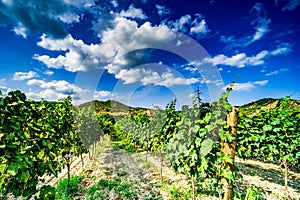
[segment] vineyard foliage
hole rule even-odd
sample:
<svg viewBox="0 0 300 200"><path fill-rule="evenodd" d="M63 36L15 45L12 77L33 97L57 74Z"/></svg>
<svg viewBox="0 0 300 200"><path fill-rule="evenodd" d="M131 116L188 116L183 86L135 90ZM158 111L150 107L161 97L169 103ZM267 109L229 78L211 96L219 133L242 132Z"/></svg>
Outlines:
<svg viewBox="0 0 300 200"><path fill-rule="evenodd" d="M248 115L241 114L239 117L240 124L239 122L238 152L241 157L258 159L259 158L273 162L277 162L286 161L293 164L300 164L300 110L287 109L288 101L291 97L286 97L281 100L279 104L274 108L259 110L258 114Z"/></svg>
<svg viewBox="0 0 300 200"><path fill-rule="evenodd" d="M0 165L0 185L1 195L11 194L15 196L23 196L26 200L37 192L37 186L39 181L43 181L42 178L45 174L50 175L56 175L64 166L69 164L71 155L78 155L86 151L86 150L76 130L76 127L74 122L73 111L70 97L58 102L50 102L43 100L38 102L31 100L27 100L25 95L19 91L10 91L6 97L0 97L0 109L1 113L0 122L0 136L1 140L0 145L1 150ZM53 188L45 186L41 189L41 194L47 195Z"/></svg>
<svg viewBox="0 0 300 200"><path fill-rule="evenodd" d="M115 119L112 115L100 113L95 114L93 110L82 107L73 108L70 97L57 102L28 100L25 95L19 91L10 91L7 96L0 96L0 181L0 197L10 194L28 199L38 192L37 185L42 182L45 175L57 175L65 165L69 171L72 158L87 153L89 148L99 141L103 134L109 135L111 139L118 140L123 147L134 151L143 150L147 152L158 152L161 156L161 163L165 160L174 171L187 174L191 180L194 198L197 190L207 194L221 197L224 193L224 183L232 186L233 182L238 175L232 155L224 152L225 144L237 144L237 154L243 158L263 159L272 162L280 162L284 164L287 179L288 164L300 165L300 111L292 109L288 106L289 97L282 99L275 108L264 109L251 113L240 112L238 119L238 135L232 134L232 128L227 123L228 113L232 110L232 106L228 103L229 90L222 95L218 101L211 103L202 103L200 97L193 107L183 106L181 111L176 111L176 100L171 101L164 110L157 108L151 111L150 115L143 112L129 114L122 118ZM46 184L40 190L40 199L47 199L55 193L54 188Z"/></svg>
<svg viewBox="0 0 300 200"><path fill-rule="evenodd" d="M104 133L104 131L100 125L96 115L92 109L86 108L75 107L74 110L74 117L77 131L85 147L89 149L92 145L99 141L101 137ZM82 150L78 153L86 153L86 149L79 149Z"/></svg>
<svg viewBox="0 0 300 200"><path fill-rule="evenodd" d="M119 129L119 139L128 145L138 146L147 151L151 151L163 153L169 164L175 171L186 173L191 177L192 181L197 181L202 183L202 189L214 195L219 196L223 194L221 181L225 181L230 183L236 178L236 169L229 169L225 166L229 163L233 164L233 159L227 154L222 151L223 142L231 142L236 139L232 134L229 127L226 123L226 117L232 106L227 102L228 92L222 95L219 101L209 104L202 103L196 104L191 108L184 106L181 112L175 110L176 101L171 101L166 107L164 112L157 109L155 113L148 118L141 116L129 116L117 121Z"/></svg>

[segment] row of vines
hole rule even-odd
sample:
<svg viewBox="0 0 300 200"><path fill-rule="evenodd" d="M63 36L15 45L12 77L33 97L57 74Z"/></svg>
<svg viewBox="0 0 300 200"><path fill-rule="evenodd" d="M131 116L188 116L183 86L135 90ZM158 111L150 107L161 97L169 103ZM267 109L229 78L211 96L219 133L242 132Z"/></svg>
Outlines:
<svg viewBox="0 0 300 200"><path fill-rule="evenodd" d="M289 167L295 167L300 165L300 111L298 110L288 108L290 98L289 96L284 98L273 108L265 109L261 109L252 114L248 114L240 113L239 120L239 128L237 142L238 144L237 149L238 155L242 158L247 158L258 159L267 162L279 163L281 165L284 172L285 186L286 195L287 199L291 199L288 190L288 179Z"/></svg>
<svg viewBox="0 0 300 200"><path fill-rule="evenodd" d="M176 100L172 101L166 106L165 110L155 109L153 114L149 116L147 114L131 115L117 121L118 128L117 136L122 143L124 147L129 146L145 150L147 152L158 152L161 157L161 163L165 159L171 168L173 168L176 172L185 173L189 175L191 182L193 194L193 199L195 199L197 190L205 191L206 194L220 197L228 195L226 192L226 187L232 187L232 183L237 175L237 169L233 167L233 158L229 152L224 151L225 144L234 143L235 137L226 121L227 115L232 109L231 105L227 102L228 93L224 93L221 97L219 101L212 104L203 103L200 101L195 101L193 107L184 106L181 112L175 110Z"/></svg>
<svg viewBox="0 0 300 200"><path fill-rule="evenodd" d="M232 194L233 183L236 178L242 178L234 164L234 158L235 154L244 159L249 158L269 162L282 163L285 181L286 198L290 199L288 188L288 174L289 166L299 166L300 162L300 111L287 108L290 96L282 99L276 107L268 109L263 108L250 115L242 112L238 114L234 108L235 113L232 113L232 108L227 100L229 93L227 92L222 95L219 101L209 104L198 101L190 108L187 106L182 107L180 112L175 110L176 100L172 101L166 106L165 110L156 109L150 116L146 114L130 115L122 119L117 121L118 128L117 133L117 137L125 148L141 149L147 152L155 152L161 154L161 163L165 158L169 165L174 171L184 173L190 176L193 194L194 199L196 195L196 191L209 195L220 197L224 199L239 198L245 198L245 195L237 194ZM248 199L251 192L254 199L259 197L250 187L246 196ZM228 121L230 114L234 114L233 123Z"/></svg>
<svg viewBox="0 0 300 200"><path fill-rule="evenodd" d="M99 114L95 116L93 109L89 110L78 107L73 108L70 97L57 102L27 100L24 94L19 91L13 91L4 97L0 97L0 151L0 198L9 194L15 196L21 196L26 199L38 194L40 199L53 199L54 188L47 185L37 189L37 185L42 182L45 175L57 175L65 166L70 172L70 166L73 158L80 156L83 164L82 153L92 153L88 149L95 146L95 142L99 141L102 134L107 134L113 139L119 141L120 145L129 150L142 151L157 153L160 157L162 165L165 160L174 171L187 174L190 178L193 199L197 197L197 192L226 199L246 197L232 193L235 178L242 178L234 164L235 153L242 158L260 159L264 161L281 163L284 170L286 190L286 195L289 200L288 185L288 174L289 168L300 164L300 111L288 108L289 97L282 99L275 108L262 109L250 114L238 113L228 102L229 91L223 94L218 101L209 104L201 102L200 96L196 97L192 107L183 106L180 112L176 110L176 100L170 102L164 110L157 108L152 110L150 115L144 113L132 114L116 120L111 114ZM161 179L163 177L161 165Z"/></svg>
<svg viewBox="0 0 300 200"><path fill-rule="evenodd" d="M58 102L51 102L43 100L39 101L28 100L24 94L19 91L10 91L6 97L0 97L0 109L1 113L0 120L0 136L1 140L0 145L0 197L3 198L7 195L20 196L24 199L28 199L34 195L36 196L39 189L39 199L54 199L55 188L45 184L42 188L37 188L39 183L43 183L45 175L56 175L65 167L67 167L69 181L70 179L70 166L73 158L88 152L87 148L100 138L101 130L95 117L93 117L91 112L82 110L78 110L74 112L70 97Z"/></svg>

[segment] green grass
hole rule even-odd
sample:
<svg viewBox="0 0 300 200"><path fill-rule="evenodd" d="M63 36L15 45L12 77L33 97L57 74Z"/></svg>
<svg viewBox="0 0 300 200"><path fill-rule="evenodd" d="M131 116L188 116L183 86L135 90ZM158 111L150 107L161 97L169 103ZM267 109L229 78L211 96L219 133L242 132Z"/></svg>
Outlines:
<svg viewBox="0 0 300 200"><path fill-rule="evenodd" d="M56 184L55 191L55 199L64 200L70 200L74 199L74 197L78 195L78 193L82 192L83 190L80 184L83 178L82 176L71 175L70 181L70 185L68 187L68 179L66 178L62 179Z"/></svg>
<svg viewBox="0 0 300 200"><path fill-rule="evenodd" d="M122 199L134 199L138 198L138 193L137 186L131 183L129 183L123 182L121 178L113 178L109 180L103 179L99 180L98 184L89 187L86 191L86 198L89 200L103 199L107 199L109 198L109 194L113 191L116 197L117 196Z"/></svg>

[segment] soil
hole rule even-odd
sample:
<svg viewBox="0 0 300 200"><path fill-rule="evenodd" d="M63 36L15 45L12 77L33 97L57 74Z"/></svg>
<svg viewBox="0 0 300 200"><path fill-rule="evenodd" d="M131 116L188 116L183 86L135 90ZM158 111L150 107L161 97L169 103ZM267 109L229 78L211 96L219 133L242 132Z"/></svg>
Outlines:
<svg viewBox="0 0 300 200"><path fill-rule="evenodd" d="M163 199L165 200L172 199L168 191L172 186L179 187L188 185L189 179L184 175L174 173L163 161L162 174L161 178L160 171L161 164L159 156L146 154L145 152L136 153L128 152L112 144L107 138L103 137L101 141L97 145L96 151L90 159L88 154L83 155L84 163L83 169L80 158L74 159L71 168L71 174L79 174L84 170L84 178L81 185L86 188L97 183L101 179L107 179L122 176L122 179L134 182L139 186L139 199L143 199L146 197L154 199ZM243 180L236 180L234 190L238 192L245 192L249 185L254 185L260 190L264 199L270 200L285 199L285 195L283 173L278 165L265 163L251 160L244 160L236 158L236 165L239 169L243 177ZM292 199L300 200L300 173L291 171L289 175L289 192ZM58 180L67 176L67 172L65 168L57 177L48 177L47 183L54 186ZM109 199L121 199L111 193ZM161 179L171 187L166 186L162 187ZM219 199L211 197L201 197L201 199ZM84 199L83 193L78 199Z"/></svg>

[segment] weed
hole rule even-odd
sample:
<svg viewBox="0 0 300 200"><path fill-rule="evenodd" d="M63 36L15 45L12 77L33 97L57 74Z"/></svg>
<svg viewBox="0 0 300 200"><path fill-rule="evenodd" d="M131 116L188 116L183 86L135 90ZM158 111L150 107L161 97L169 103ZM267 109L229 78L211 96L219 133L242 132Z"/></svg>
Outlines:
<svg viewBox="0 0 300 200"><path fill-rule="evenodd" d="M66 178L62 179L56 184L55 199L69 200L73 199L76 195L77 194L82 191L80 184L83 178L82 176L71 175L70 181L70 185L68 187L68 179Z"/></svg>

